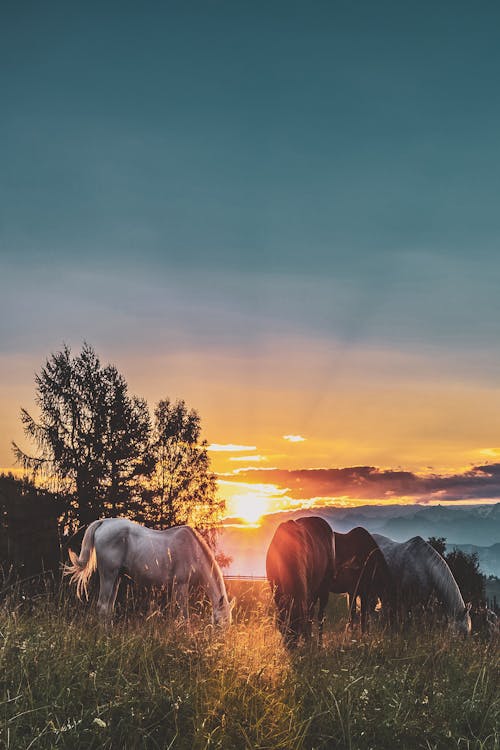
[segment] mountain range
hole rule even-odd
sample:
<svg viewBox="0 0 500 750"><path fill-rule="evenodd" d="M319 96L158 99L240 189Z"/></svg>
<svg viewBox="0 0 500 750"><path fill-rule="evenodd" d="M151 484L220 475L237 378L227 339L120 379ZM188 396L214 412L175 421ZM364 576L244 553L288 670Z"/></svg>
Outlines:
<svg viewBox="0 0 500 750"><path fill-rule="evenodd" d="M275 529L280 522L306 515L322 516L336 531L344 533L357 526L362 526L374 533L379 533L398 541L404 541L418 534L427 540L430 536L445 537L448 551L456 547L468 553L477 552L481 569L485 574L500 576L500 502L492 505L476 505L432 506L410 505L339 507L320 507L310 510L283 512L264 516L259 526L245 526L237 519L227 519L221 533L220 548L233 559L226 574L265 576L265 555Z"/></svg>

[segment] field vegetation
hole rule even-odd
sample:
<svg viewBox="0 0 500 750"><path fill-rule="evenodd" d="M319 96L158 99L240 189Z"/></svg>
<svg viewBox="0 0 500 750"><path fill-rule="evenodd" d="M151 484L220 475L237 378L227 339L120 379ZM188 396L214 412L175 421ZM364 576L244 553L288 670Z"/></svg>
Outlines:
<svg viewBox="0 0 500 750"><path fill-rule="evenodd" d="M340 748L474 748L485 750L499 748L500 698L498 688L498 645L476 637L466 640L451 638L441 629L390 636L375 628L367 637L346 631L345 599L332 596L324 647L302 647L290 654L283 647L274 626L268 591L263 582L230 582L230 594L237 597L233 625L225 635L213 631L207 612L195 610L188 625L154 609L137 612L122 604L112 627L106 629L97 621L92 606L78 603L68 589L28 596L17 590L6 593L0 607L0 747L18 750L32 748L150 748L209 749L281 748L285 750Z"/></svg>

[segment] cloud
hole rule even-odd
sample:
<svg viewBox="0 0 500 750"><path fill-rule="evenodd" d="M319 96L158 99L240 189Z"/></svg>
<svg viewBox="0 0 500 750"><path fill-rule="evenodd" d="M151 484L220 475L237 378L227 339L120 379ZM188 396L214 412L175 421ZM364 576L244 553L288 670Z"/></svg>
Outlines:
<svg viewBox="0 0 500 750"><path fill-rule="evenodd" d="M296 435L290 434L289 435L285 435L284 434L283 439L289 442L304 442L305 438L300 435Z"/></svg>
<svg viewBox="0 0 500 750"><path fill-rule="evenodd" d="M500 463L475 466L464 472L448 475L419 475L409 471L397 470L384 470L371 466L358 466L342 468L324 468L291 470L254 468L239 472L239 477L248 482L268 482L284 488L290 498L297 500L308 500L315 497L331 498L344 497L361 500L381 499L388 500L393 498L395 503L402 498L410 498L416 503L481 500L488 500L500 498Z"/></svg>
<svg viewBox="0 0 500 750"><path fill-rule="evenodd" d="M221 452L233 452L252 451L256 450L256 446L241 445L233 444L221 444L213 443L208 446L208 451Z"/></svg>
<svg viewBox="0 0 500 750"><path fill-rule="evenodd" d="M496 448L486 448L478 451L478 453L485 457L487 460L488 458L499 459L500 457L500 449Z"/></svg>
<svg viewBox="0 0 500 750"><path fill-rule="evenodd" d="M251 455L249 456L232 456L228 459L231 461L251 461L258 462L267 461L267 457L260 455Z"/></svg>

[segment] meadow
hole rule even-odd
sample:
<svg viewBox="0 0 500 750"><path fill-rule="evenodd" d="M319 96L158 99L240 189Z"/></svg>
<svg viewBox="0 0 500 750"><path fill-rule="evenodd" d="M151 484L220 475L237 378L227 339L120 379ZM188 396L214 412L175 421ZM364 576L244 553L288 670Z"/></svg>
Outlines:
<svg viewBox="0 0 500 750"><path fill-rule="evenodd" d="M233 625L225 635L213 631L205 612L194 612L189 626L153 609L149 613L122 611L108 630L97 621L91 605L80 604L66 587L29 596L19 591L8 591L0 605L0 747L18 750L36 748L136 748L198 750L210 748L307 750L333 748L365 749L408 748L450 748L492 750L500 747L500 702L498 676L498 645L475 636L467 640L451 638L440 628L389 635L376 628L367 636L345 630L346 611L344 598L331 596L324 647L304 646L290 655L283 647L274 626L270 598L265 582L229 582L229 595L237 597Z"/></svg>

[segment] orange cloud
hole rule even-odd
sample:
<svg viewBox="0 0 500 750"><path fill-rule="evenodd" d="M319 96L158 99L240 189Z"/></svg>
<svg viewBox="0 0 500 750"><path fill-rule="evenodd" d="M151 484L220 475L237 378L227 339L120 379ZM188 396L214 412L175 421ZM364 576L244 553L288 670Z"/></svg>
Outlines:
<svg viewBox="0 0 500 750"><path fill-rule="evenodd" d="M231 444L225 444L211 443L208 447L208 451L219 452L230 452L251 451L256 450L256 446L243 445Z"/></svg>
<svg viewBox="0 0 500 750"><path fill-rule="evenodd" d="M253 468L239 472L238 478L249 484L266 482L276 490L280 489L283 497L292 502L316 504L320 497L323 504L345 502L373 501L394 503L407 502L418 503L445 502L496 501L500 496L500 463L474 466L467 470L450 474L418 474L410 471L386 469L369 466L356 466L343 468L289 469L269 469Z"/></svg>
<svg viewBox="0 0 500 750"><path fill-rule="evenodd" d="M252 461L258 463L258 462L267 461L267 457L262 455L258 455L242 456L233 456L228 459L233 462L244 461L248 462Z"/></svg>

